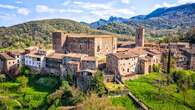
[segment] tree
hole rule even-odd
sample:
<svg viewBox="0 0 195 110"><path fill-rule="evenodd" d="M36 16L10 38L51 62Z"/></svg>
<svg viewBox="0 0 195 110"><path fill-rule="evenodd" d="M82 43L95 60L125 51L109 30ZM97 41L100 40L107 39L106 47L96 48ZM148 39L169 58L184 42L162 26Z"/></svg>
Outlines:
<svg viewBox="0 0 195 110"><path fill-rule="evenodd" d="M171 50L169 46L168 58L167 65L167 73L169 74L170 73L171 65Z"/></svg>
<svg viewBox="0 0 195 110"><path fill-rule="evenodd" d="M68 73L65 78L66 82L67 80L69 84L71 85L75 84L74 83L73 75L70 73Z"/></svg>
<svg viewBox="0 0 195 110"><path fill-rule="evenodd" d="M69 106L76 105L76 104L81 102L83 100L83 96L82 92L81 92L77 89L68 85L70 84L66 81L62 81L62 83L58 90L57 90L49 95L47 98L48 105L49 104L51 105L50 108L54 108L60 106Z"/></svg>
<svg viewBox="0 0 195 110"><path fill-rule="evenodd" d="M3 110L7 110L8 108L8 107L1 99L0 102L0 109Z"/></svg>
<svg viewBox="0 0 195 110"><path fill-rule="evenodd" d="M24 66L20 68L20 73L23 75L28 75L30 72L30 68L26 66Z"/></svg>
<svg viewBox="0 0 195 110"><path fill-rule="evenodd" d="M189 30L186 34L184 40L189 41L191 43L195 43L195 28L193 28Z"/></svg>
<svg viewBox="0 0 195 110"><path fill-rule="evenodd" d="M191 73L189 71L183 70L178 70L174 72L173 75L173 79L176 83L178 87L178 90L182 92L183 93L184 103L187 101L184 99L186 99L187 91L190 87L191 88L193 80L192 78L193 78Z"/></svg>
<svg viewBox="0 0 195 110"><path fill-rule="evenodd" d="M90 86L91 90L95 90L95 91L99 96L103 96L101 95L105 94L106 90L105 91L105 86L103 82L103 73L100 71L98 71L95 75L93 79L92 78L91 87Z"/></svg>
<svg viewBox="0 0 195 110"><path fill-rule="evenodd" d="M160 65L158 64L153 66L153 70L154 72L158 72L159 74L160 70Z"/></svg>

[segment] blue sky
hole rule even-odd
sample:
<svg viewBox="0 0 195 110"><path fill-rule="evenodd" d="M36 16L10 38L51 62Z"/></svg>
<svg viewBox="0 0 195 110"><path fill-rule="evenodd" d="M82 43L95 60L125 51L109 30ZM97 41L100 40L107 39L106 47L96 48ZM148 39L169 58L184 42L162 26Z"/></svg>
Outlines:
<svg viewBox="0 0 195 110"><path fill-rule="evenodd" d="M115 16L119 17L130 18L130 17L142 14L147 14L153 10L160 7L167 7L176 6L182 4L195 2L195 0L0 0L0 26L9 26L20 23L28 21L42 19L61 18L72 19L72 20L88 22L88 23L93 22L101 18L106 19L107 19L111 16Z"/></svg>

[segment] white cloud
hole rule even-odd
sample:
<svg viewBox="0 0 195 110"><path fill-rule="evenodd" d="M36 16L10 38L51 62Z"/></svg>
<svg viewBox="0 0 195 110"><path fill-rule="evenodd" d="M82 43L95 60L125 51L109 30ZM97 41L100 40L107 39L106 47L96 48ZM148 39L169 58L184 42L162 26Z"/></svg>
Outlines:
<svg viewBox="0 0 195 110"><path fill-rule="evenodd" d="M111 5L113 4L109 3L103 4L98 3L86 2L81 2L75 1L74 3L78 9L79 8L80 8L86 11L87 12L97 16L97 17L106 18L110 17L111 16L129 17L135 14L132 10L129 9L131 8L117 8Z"/></svg>
<svg viewBox="0 0 195 110"><path fill-rule="evenodd" d="M194 3L195 1L195 0L177 0L177 3L180 4L190 3Z"/></svg>
<svg viewBox="0 0 195 110"><path fill-rule="evenodd" d="M177 5L177 3L173 4L171 4L167 2L163 2L162 4L155 4L151 9L151 11L153 11L158 8L168 7L172 7Z"/></svg>
<svg viewBox="0 0 195 110"><path fill-rule="evenodd" d="M28 15L30 12L30 10L26 8L22 7L18 7L13 5L1 4L0 3L0 8L8 9L12 10L16 10L18 14L24 15Z"/></svg>
<svg viewBox="0 0 195 110"><path fill-rule="evenodd" d="M152 7L150 11L154 11L155 9L165 7L172 7L184 4L189 3L195 3L195 0L177 0L176 3L172 3L164 2L161 4L156 4Z"/></svg>
<svg viewBox="0 0 195 110"><path fill-rule="evenodd" d="M167 7L172 7L184 4L189 3L195 3L195 0L177 0L176 3L172 3L164 2L161 4L157 4L155 5L150 9L154 10L158 8Z"/></svg>
<svg viewBox="0 0 195 110"><path fill-rule="evenodd" d="M56 11L54 9L47 7L49 6L43 5L37 5L36 7L36 11L39 13L46 13L44 12L49 13L54 13Z"/></svg>
<svg viewBox="0 0 195 110"><path fill-rule="evenodd" d="M129 4L130 2L130 0L121 0L121 2L125 4Z"/></svg>
<svg viewBox="0 0 195 110"><path fill-rule="evenodd" d="M19 8L13 5L0 4L0 8L10 9L14 9Z"/></svg>
<svg viewBox="0 0 195 110"><path fill-rule="evenodd" d="M65 0L62 4L65 6L69 5L71 2L71 0Z"/></svg>
<svg viewBox="0 0 195 110"><path fill-rule="evenodd" d="M92 3L93 2L82 2L76 1L73 3L77 6L75 7L79 7L85 9L93 10L94 9L98 10L99 9L111 9L111 6L108 4Z"/></svg>
<svg viewBox="0 0 195 110"><path fill-rule="evenodd" d="M22 4L24 2L19 0L15 2L18 4Z"/></svg>
<svg viewBox="0 0 195 110"><path fill-rule="evenodd" d="M18 8L17 13L23 15L28 15L30 12L30 10L26 8Z"/></svg>
<svg viewBox="0 0 195 110"><path fill-rule="evenodd" d="M15 17L17 16L14 14L2 13L0 13L0 19L5 20L10 20Z"/></svg>
<svg viewBox="0 0 195 110"><path fill-rule="evenodd" d="M53 8L49 7L46 5L37 5L36 8L36 12L41 13L52 13L50 14L57 13L66 13L64 12L73 13L82 13L83 11L84 10L76 9L67 9L69 8L65 9Z"/></svg>

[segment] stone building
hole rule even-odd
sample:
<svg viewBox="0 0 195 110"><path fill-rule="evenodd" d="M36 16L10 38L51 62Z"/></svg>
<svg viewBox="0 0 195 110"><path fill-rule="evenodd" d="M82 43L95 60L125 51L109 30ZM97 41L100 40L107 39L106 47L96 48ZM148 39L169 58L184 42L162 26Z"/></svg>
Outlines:
<svg viewBox="0 0 195 110"><path fill-rule="evenodd" d="M131 76L139 72L139 57L144 56L145 56L145 54L141 52L139 53L135 53L131 51L127 51L129 52L125 52L115 53L107 55L107 71L115 74L116 77L120 79L123 78Z"/></svg>
<svg viewBox="0 0 195 110"><path fill-rule="evenodd" d="M16 59L17 63L17 67L23 66L22 65L22 57L23 53L22 55L23 52L8 52L7 54L12 57Z"/></svg>
<svg viewBox="0 0 195 110"><path fill-rule="evenodd" d="M98 67L98 62L95 57L87 56L89 57L86 57L82 58L81 65L81 70L86 70L87 69L92 70L96 70Z"/></svg>
<svg viewBox="0 0 195 110"><path fill-rule="evenodd" d="M184 61L187 61L187 68L185 69L188 69L195 70L195 48L193 45L192 48L186 48L188 49L184 48L186 49L182 49L183 55L186 57L183 57L187 59Z"/></svg>
<svg viewBox="0 0 195 110"><path fill-rule="evenodd" d="M9 55L6 53L0 53L0 72L5 73L12 75L17 75L18 74L17 67L17 60L13 57Z"/></svg>
<svg viewBox="0 0 195 110"><path fill-rule="evenodd" d="M175 65L174 64L175 68L182 69L191 69L191 70L195 69L194 67L195 63L193 63L194 61L194 52L195 50L192 45L192 47L188 46L190 45L189 43L179 42L178 43L162 44L164 45L160 44L160 46L162 51L163 57L169 56L168 55L169 49L168 49L170 46L171 54L172 58L174 59L176 64ZM167 63L163 61L163 67L166 68Z"/></svg>
<svg viewBox="0 0 195 110"><path fill-rule="evenodd" d="M140 28L136 29L136 36L135 40L136 44L136 47L144 47L144 33L145 29L142 27L138 27Z"/></svg>
<svg viewBox="0 0 195 110"><path fill-rule="evenodd" d="M117 48L117 39L115 36L111 35L96 35L78 34L74 34L59 32L54 32L52 37L53 41L53 49L57 51L55 52L66 53L77 53L86 54L90 56L105 55L111 53L115 53Z"/></svg>
<svg viewBox="0 0 195 110"><path fill-rule="evenodd" d="M63 62L65 55L65 54L58 53L54 53L45 57L45 64L44 73L48 73L58 75L62 75L64 73L65 69L64 64L63 66L64 63Z"/></svg>
<svg viewBox="0 0 195 110"><path fill-rule="evenodd" d="M145 74L153 71L153 66L157 64L160 64L161 56L159 52L156 52L156 50L151 50L140 48L132 48L134 49L129 49L128 52L124 52L114 53L107 55L107 72L115 74L115 78L119 79L120 80L125 80L129 79L133 76L137 75L138 74Z"/></svg>
<svg viewBox="0 0 195 110"><path fill-rule="evenodd" d="M190 48L190 44L187 42L177 42L175 43L171 42L170 44L166 43L160 43L160 48L164 49L168 49L168 47L175 49L188 48Z"/></svg>

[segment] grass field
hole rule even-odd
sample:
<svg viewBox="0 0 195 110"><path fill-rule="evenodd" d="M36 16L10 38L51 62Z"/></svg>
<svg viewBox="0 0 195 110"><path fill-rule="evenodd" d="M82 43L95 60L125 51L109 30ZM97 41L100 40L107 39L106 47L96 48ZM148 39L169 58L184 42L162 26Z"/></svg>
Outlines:
<svg viewBox="0 0 195 110"><path fill-rule="evenodd" d="M118 106L122 106L127 110L137 110L137 108L131 99L127 96L122 96L118 97L110 97L109 99L111 100L112 104Z"/></svg>
<svg viewBox="0 0 195 110"><path fill-rule="evenodd" d="M161 74L157 73L151 73L151 74L141 77L138 79L134 80L130 80L126 82L125 82L128 87L130 91L132 91L134 95L135 95L142 101L147 105L154 110L191 110L195 109L195 90L189 89L186 94L186 101L184 104L184 99L182 94L181 92L177 92L177 87L174 83L167 86L163 86L159 93L158 89L159 90L157 85L156 82L158 79L163 77Z"/></svg>

